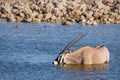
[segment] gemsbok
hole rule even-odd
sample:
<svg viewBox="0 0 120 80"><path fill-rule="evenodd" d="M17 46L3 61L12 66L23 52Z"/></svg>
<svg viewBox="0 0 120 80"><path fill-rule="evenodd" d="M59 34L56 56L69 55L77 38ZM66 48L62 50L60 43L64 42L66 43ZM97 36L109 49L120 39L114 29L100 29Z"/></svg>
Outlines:
<svg viewBox="0 0 120 80"><path fill-rule="evenodd" d="M82 34L84 35L81 35L77 37L66 46L55 60L53 63L54 65L69 64L80 64L84 65L89 64L99 64L108 63L109 61L109 53L108 49L104 46L102 45L98 46L95 48L89 46L85 46L73 51L69 50L70 48L71 47L80 39L86 35L87 34Z"/></svg>

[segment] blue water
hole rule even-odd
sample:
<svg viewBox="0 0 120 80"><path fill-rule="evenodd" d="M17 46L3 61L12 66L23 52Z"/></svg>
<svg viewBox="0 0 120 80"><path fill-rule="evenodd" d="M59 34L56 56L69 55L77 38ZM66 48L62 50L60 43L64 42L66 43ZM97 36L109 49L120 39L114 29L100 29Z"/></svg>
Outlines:
<svg viewBox="0 0 120 80"><path fill-rule="evenodd" d="M120 51L120 24L114 24L116 25L111 24L105 25L99 25L95 27L89 25L85 26L83 26L79 24L73 24L72 26L68 27L62 25L58 23L54 24L50 23L32 24L28 23L9 23L5 21L1 21L0 24L0 80L120 80ZM81 39L78 43L71 48L72 49L74 50L80 47L87 45L94 47L100 45L104 45L109 48L110 54L110 63L108 64L99 65L95 66L81 66L77 65L65 66L59 67L61 66L56 66L52 65L52 63L62 49L72 40L77 36L84 33L88 33L85 37ZM13 27L20 24L21 28L15 28ZM47 26L49 25L52 27L44 27Z"/></svg>

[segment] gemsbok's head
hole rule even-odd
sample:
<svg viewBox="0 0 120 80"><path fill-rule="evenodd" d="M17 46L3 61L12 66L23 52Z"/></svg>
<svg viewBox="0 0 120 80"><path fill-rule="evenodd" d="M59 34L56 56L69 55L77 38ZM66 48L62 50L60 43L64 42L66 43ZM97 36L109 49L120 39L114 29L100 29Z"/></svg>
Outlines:
<svg viewBox="0 0 120 80"><path fill-rule="evenodd" d="M71 47L80 39L86 35L87 34L82 34L84 35L81 35L77 37L72 41L69 43L68 44L60 53L58 57L54 60L53 64L55 65L66 64L84 64L82 65L87 64L100 64L109 62L109 53L108 49L104 46L102 45L98 46L95 48L87 46L85 46L73 51L70 50L70 46Z"/></svg>

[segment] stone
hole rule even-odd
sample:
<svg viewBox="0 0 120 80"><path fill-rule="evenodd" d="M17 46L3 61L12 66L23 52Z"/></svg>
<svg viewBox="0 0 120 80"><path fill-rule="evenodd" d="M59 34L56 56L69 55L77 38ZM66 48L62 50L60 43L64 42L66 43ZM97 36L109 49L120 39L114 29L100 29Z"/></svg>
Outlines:
<svg viewBox="0 0 120 80"><path fill-rule="evenodd" d="M95 0L95 2L94 0L95 4L99 10L100 9L105 8L105 6L102 2L102 0Z"/></svg>
<svg viewBox="0 0 120 80"><path fill-rule="evenodd" d="M93 13L93 15L94 19L98 20L102 15L102 14L96 11Z"/></svg>
<svg viewBox="0 0 120 80"><path fill-rule="evenodd" d="M29 6L25 8L24 9L24 14L32 14L32 11Z"/></svg>
<svg viewBox="0 0 120 80"><path fill-rule="evenodd" d="M112 3L115 1L113 0L106 0L107 2Z"/></svg>
<svg viewBox="0 0 120 80"><path fill-rule="evenodd" d="M93 24L94 20L94 18L92 16L91 18L86 20L86 24L91 25Z"/></svg>
<svg viewBox="0 0 120 80"><path fill-rule="evenodd" d="M120 5L118 8L118 13L120 16Z"/></svg>
<svg viewBox="0 0 120 80"><path fill-rule="evenodd" d="M37 17L35 18L39 18L42 19L43 18L43 14L39 14L35 16Z"/></svg>
<svg viewBox="0 0 120 80"><path fill-rule="evenodd" d="M60 3L56 2L54 4L55 7L60 9L60 10L64 9L64 7L63 3L59 2ZM64 2L64 4L65 4L65 3Z"/></svg>
<svg viewBox="0 0 120 80"><path fill-rule="evenodd" d="M33 23L37 24L41 22L41 19L35 18L33 18L32 20L32 24Z"/></svg>
<svg viewBox="0 0 120 80"><path fill-rule="evenodd" d="M27 14L28 16L28 18L37 18L35 17L39 14L35 11L32 12Z"/></svg>
<svg viewBox="0 0 120 80"><path fill-rule="evenodd" d="M56 17L55 22L61 22L61 20L62 22L61 17Z"/></svg>
<svg viewBox="0 0 120 80"><path fill-rule="evenodd" d="M80 3L79 9L80 11L85 12L87 7L88 6L84 3L82 3L81 5Z"/></svg>
<svg viewBox="0 0 120 80"><path fill-rule="evenodd" d="M81 19L81 24L86 24L87 21L85 17L82 15L80 19Z"/></svg>
<svg viewBox="0 0 120 80"><path fill-rule="evenodd" d="M72 14L76 17L78 17L82 14L80 10L75 9L75 10L72 11Z"/></svg>
<svg viewBox="0 0 120 80"><path fill-rule="evenodd" d="M108 6L106 6L103 8L104 12L102 13L107 14L108 14L110 10L110 7Z"/></svg>
<svg viewBox="0 0 120 80"><path fill-rule="evenodd" d="M68 21L66 21L62 23L62 25L71 26L72 24L72 22Z"/></svg>
<svg viewBox="0 0 120 80"><path fill-rule="evenodd" d="M52 10L52 14L54 14L56 16L61 16L62 15L60 10L58 9L60 8L55 8Z"/></svg>
<svg viewBox="0 0 120 80"><path fill-rule="evenodd" d="M17 17L16 18L17 23L18 22L22 22L23 21L23 17L19 17L21 16Z"/></svg>
<svg viewBox="0 0 120 80"><path fill-rule="evenodd" d="M86 19L82 19L81 25L82 24L86 24L87 20L86 22Z"/></svg>
<svg viewBox="0 0 120 80"><path fill-rule="evenodd" d="M92 25L93 23L93 21L89 20L87 20L86 23L88 25ZM84 23L84 22L83 21L83 23Z"/></svg>
<svg viewBox="0 0 120 80"><path fill-rule="evenodd" d="M24 19L23 22L26 22L31 23L32 22L32 18L26 18L28 19Z"/></svg>
<svg viewBox="0 0 120 80"><path fill-rule="evenodd" d="M109 15L105 15L107 14L103 15L102 14L102 18L108 19L109 17Z"/></svg>
<svg viewBox="0 0 120 80"><path fill-rule="evenodd" d="M13 14L14 14L18 13L18 9L13 9L11 10Z"/></svg>
<svg viewBox="0 0 120 80"><path fill-rule="evenodd" d="M118 14L116 13L112 13L112 16L116 18L118 17Z"/></svg>
<svg viewBox="0 0 120 80"><path fill-rule="evenodd" d="M50 18L51 18L52 14L51 16L51 13L48 13L43 15L43 19L46 20Z"/></svg>
<svg viewBox="0 0 120 80"><path fill-rule="evenodd" d="M51 3L47 3L45 6L46 9L48 9L47 12L51 12L52 10L53 8L54 10L54 5Z"/></svg>
<svg viewBox="0 0 120 80"><path fill-rule="evenodd" d="M33 10L37 10L35 11L39 10L39 7L35 4L33 4L29 7Z"/></svg>
<svg viewBox="0 0 120 80"><path fill-rule="evenodd" d="M15 9L20 10L20 9L24 9L24 6L18 5L17 6L16 4L12 6L14 10Z"/></svg>
<svg viewBox="0 0 120 80"><path fill-rule="evenodd" d="M110 18L107 20L111 23L114 23L114 20Z"/></svg>
<svg viewBox="0 0 120 80"><path fill-rule="evenodd" d="M54 16L53 14L51 17L51 20L55 20L56 18L55 14Z"/></svg>
<svg viewBox="0 0 120 80"><path fill-rule="evenodd" d="M5 14L1 14L0 17L3 19L7 18L7 15Z"/></svg>
<svg viewBox="0 0 120 80"><path fill-rule="evenodd" d="M86 17L90 19L91 17L92 19L93 11L88 11L90 12L85 12Z"/></svg>
<svg viewBox="0 0 120 80"><path fill-rule="evenodd" d="M12 8L9 4L5 4L5 6L1 6L1 12L5 14L11 14L11 8Z"/></svg>
<svg viewBox="0 0 120 80"><path fill-rule="evenodd" d="M11 17L7 18L7 21L10 22L16 22L16 19L14 18L9 18Z"/></svg>
<svg viewBox="0 0 120 80"><path fill-rule="evenodd" d="M21 12L19 14L20 17L25 17L25 14Z"/></svg>
<svg viewBox="0 0 120 80"><path fill-rule="evenodd" d="M98 25L97 21L93 21L93 24L91 25L96 26Z"/></svg>

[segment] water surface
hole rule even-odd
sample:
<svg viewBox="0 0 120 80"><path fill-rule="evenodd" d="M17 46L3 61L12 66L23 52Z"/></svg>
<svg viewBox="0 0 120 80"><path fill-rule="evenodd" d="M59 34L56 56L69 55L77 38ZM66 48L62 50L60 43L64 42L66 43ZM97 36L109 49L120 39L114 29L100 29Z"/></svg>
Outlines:
<svg viewBox="0 0 120 80"><path fill-rule="evenodd" d="M119 68L120 62L120 33L120 26L119 24L113 25L114 24L103 25L99 25L95 27L89 25L87 26L83 26L79 24L74 24L70 27L65 27L58 23L57 24L43 23L39 24L21 23L9 23L1 20L0 25L0 80L119 80L120 78L120 66ZM69 42L75 38L77 36L84 33L88 33L85 37L81 39L78 43L71 48L73 50L83 46L88 45L94 47L98 45L104 45L109 48L110 54L110 62L109 64L97 65L88 66L72 65L66 66L68 65L62 66L64 67L56 66L52 65L52 63L59 53L65 46ZM22 27L20 28L14 28L15 25L19 25ZM47 25L52 25L52 27L43 27Z"/></svg>

